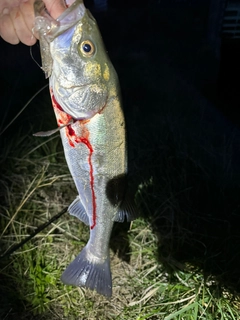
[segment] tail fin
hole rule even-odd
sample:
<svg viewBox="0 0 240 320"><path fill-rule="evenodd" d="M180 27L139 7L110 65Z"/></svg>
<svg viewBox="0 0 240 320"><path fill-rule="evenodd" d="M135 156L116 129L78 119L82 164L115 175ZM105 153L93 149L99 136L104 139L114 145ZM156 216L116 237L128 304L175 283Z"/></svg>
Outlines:
<svg viewBox="0 0 240 320"><path fill-rule="evenodd" d="M62 282L68 285L82 286L88 288L92 290L96 290L98 293L107 297L111 297L112 293L112 280L110 267L110 263L109 256L105 261L105 262L101 264L92 262L87 259L87 248L85 247L75 259L67 268L63 273L61 277Z"/></svg>

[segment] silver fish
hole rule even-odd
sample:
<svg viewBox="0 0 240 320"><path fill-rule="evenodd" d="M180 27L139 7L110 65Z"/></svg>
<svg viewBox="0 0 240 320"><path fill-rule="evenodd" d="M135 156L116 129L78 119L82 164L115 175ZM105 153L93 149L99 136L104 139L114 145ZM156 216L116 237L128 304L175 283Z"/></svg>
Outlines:
<svg viewBox="0 0 240 320"><path fill-rule="evenodd" d="M68 211L72 215L77 217L86 224L90 226L90 238L87 244L76 258L67 268L60 279L66 284L86 287L108 297L112 296L112 283L109 253L109 241L114 221L122 222L125 218L129 221L135 218L134 211L128 201L126 194L126 187L127 159L125 123L121 103L119 84L117 75L106 53L96 21L85 7L82 1L78 0L71 6L55 22L49 19L46 12L37 17L35 29L39 32L42 49L42 59L45 59L46 72L50 77L50 92L53 106L59 127L67 163L78 192L78 196L69 207ZM48 24L43 22L47 19Z"/></svg>

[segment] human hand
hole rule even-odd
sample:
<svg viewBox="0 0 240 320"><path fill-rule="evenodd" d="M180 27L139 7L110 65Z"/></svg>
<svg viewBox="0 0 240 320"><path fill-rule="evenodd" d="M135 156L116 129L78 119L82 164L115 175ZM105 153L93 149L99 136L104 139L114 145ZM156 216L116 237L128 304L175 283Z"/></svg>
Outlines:
<svg viewBox="0 0 240 320"><path fill-rule="evenodd" d="M35 17L34 12L34 7L33 7L35 0L0 0L0 36L6 41L12 44L17 44L21 41L23 43L27 45L33 45L36 41L36 39L32 32L32 28L34 27L34 21ZM62 14L66 7L65 0L43 0L47 9L51 16L55 19Z"/></svg>

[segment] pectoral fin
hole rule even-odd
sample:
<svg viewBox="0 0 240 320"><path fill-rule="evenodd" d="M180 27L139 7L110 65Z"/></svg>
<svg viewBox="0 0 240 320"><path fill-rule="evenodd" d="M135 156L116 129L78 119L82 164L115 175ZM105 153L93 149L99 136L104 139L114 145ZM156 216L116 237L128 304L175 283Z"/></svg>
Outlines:
<svg viewBox="0 0 240 320"><path fill-rule="evenodd" d="M126 220L129 222L134 220L136 219L138 215L136 206L132 199L131 200L129 196L126 196L126 197L121 204L117 213L114 218L114 221L119 222L123 222Z"/></svg>
<svg viewBox="0 0 240 320"><path fill-rule="evenodd" d="M135 204L133 200L134 197L130 195L128 187L127 178L126 174L121 174L119 175L114 177L108 181L106 188L106 194L108 199L113 206L119 208L117 213L116 214L113 219L113 221L122 222L126 219L128 222L133 220L137 218L138 215L137 212L138 211Z"/></svg>
<svg viewBox="0 0 240 320"><path fill-rule="evenodd" d="M33 136L40 137L45 137L50 136L59 131L63 128L64 128L69 125L73 123L73 120L72 120L66 124L59 127L55 129L47 131L41 131L37 133L33 134Z"/></svg>
<svg viewBox="0 0 240 320"><path fill-rule="evenodd" d="M89 225L89 218L78 196L70 205L68 209L69 214L74 216L78 218L79 220L83 222L87 225Z"/></svg>

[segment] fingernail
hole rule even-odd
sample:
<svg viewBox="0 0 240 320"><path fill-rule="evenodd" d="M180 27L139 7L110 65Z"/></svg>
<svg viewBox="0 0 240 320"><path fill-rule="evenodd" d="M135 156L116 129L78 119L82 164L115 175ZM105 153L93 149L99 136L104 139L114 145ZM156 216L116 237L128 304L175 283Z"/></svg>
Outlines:
<svg viewBox="0 0 240 320"><path fill-rule="evenodd" d="M4 8L2 12L2 15L6 15L9 14L9 9L8 8Z"/></svg>

